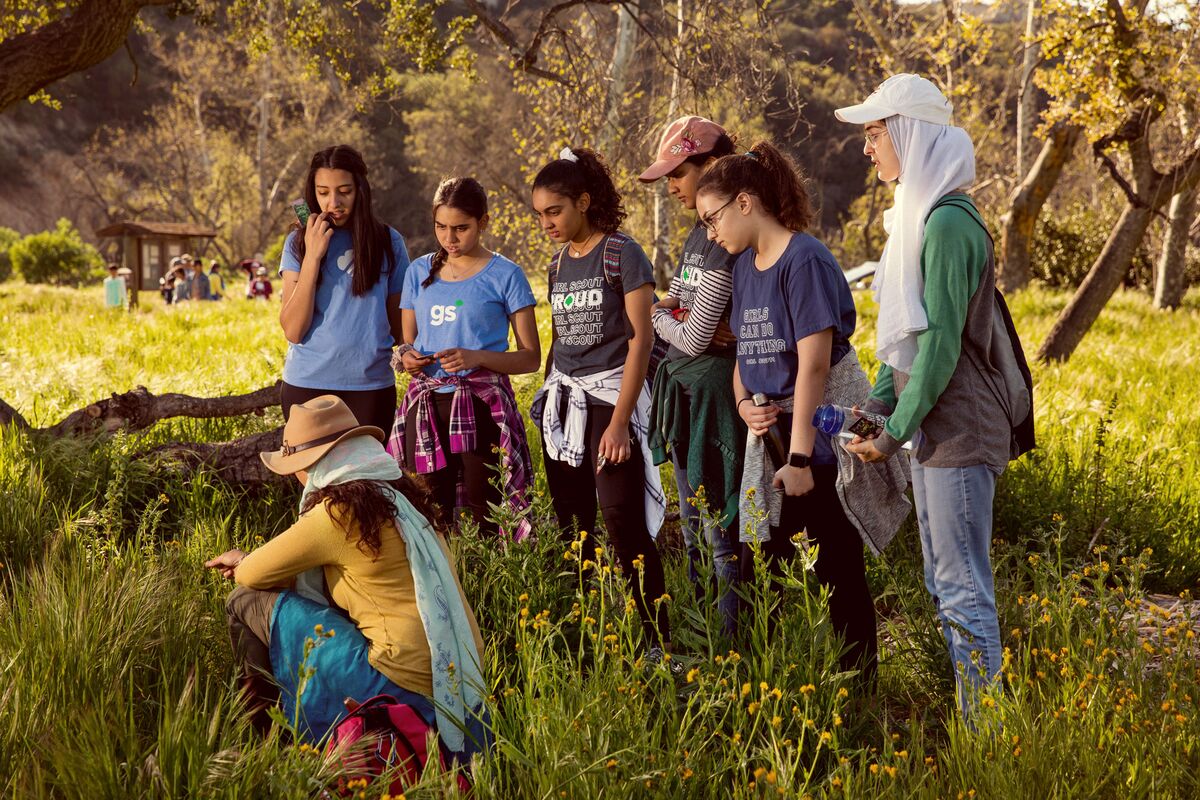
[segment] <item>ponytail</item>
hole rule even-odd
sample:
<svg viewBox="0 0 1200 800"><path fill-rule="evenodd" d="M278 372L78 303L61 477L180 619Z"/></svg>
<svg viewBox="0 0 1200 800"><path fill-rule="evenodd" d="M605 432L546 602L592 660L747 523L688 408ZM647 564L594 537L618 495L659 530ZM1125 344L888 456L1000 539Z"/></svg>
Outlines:
<svg viewBox="0 0 1200 800"><path fill-rule="evenodd" d="M743 192L758 197L765 210L791 231L803 231L813 222L814 210L805 185L806 181L800 169L791 158L767 141L758 141L745 154L724 156L716 160L702 175L697 185L697 193L715 193L725 197L733 197Z"/></svg>
<svg viewBox="0 0 1200 800"><path fill-rule="evenodd" d="M627 215L623 207L621 196L614 184L610 171L599 154L590 149L579 148L563 151L574 158L559 158L543 167L534 179L533 189L543 188L576 201L585 193L589 194L590 202L586 215L591 226L605 234L610 234L617 231Z"/></svg>
<svg viewBox="0 0 1200 800"><path fill-rule="evenodd" d="M458 210L478 220L482 220L488 212L487 192L478 181L469 177L455 177L443 180L438 186L433 197L432 212L435 216L440 207L447 206ZM439 243L431 259L430 274L421 282L421 288L428 288L436 279L448 256L447 252Z"/></svg>

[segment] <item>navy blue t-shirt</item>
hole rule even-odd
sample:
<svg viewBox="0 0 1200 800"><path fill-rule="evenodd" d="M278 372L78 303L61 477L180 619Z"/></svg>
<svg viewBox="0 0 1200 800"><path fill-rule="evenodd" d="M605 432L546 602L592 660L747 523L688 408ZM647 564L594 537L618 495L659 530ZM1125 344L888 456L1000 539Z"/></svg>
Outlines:
<svg viewBox="0 0 1200 800"><path fill-rule="evenodd" d="M762 271L754 265L755 253L750 248L739 256L734 266L734 286L731 321L738 338L737 357L741 382L751 394L762 392L773 400L793 397L798 370L796 342L814 333L833 328L831 367L849 352L849 340L856 327L856 311L848 285L835 258L821 242L806 233L795 233L777 263ZM828 435L817 431L812 463L835 463ZM788 419L780 418L781 430L786 442L790 429L790 414Z"/></svg>

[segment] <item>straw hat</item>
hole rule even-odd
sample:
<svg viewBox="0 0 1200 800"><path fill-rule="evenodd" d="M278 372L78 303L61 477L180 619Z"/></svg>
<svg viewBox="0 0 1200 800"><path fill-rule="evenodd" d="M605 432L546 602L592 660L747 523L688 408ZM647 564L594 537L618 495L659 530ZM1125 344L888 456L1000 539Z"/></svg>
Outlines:
<svg viewBox="0 0 1200 800"><path fill-rule="evenodd" d="M382 442L386 439L384 431L375 426L359 425L353 413L341 399L333 395L323 395L291 407L289 420L284 427L282 448L278 451L260 453L260 457L267 468L278 474L287 475L312 467L330 450L343 440L360 435L370 435Z"/></svg>

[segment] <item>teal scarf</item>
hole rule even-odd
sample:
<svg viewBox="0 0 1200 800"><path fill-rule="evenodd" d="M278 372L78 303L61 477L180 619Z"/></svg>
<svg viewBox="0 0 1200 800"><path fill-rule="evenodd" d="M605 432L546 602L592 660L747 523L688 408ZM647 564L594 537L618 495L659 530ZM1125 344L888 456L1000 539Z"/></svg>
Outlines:
<svg viewBox="0 0 1200 800"><path fill-rule="evenodd" d="M458 588L453 567L438 544L438 536L429 523L402 494L385 485L384 489L394 502L397 527L405 543L414 581L416 600L430 648L433 678L433 695L439 735L451 751L463 750L467 710L478 712L484 687L480 659L465 604ZM300 506L314 490L356 480L389 481L401 478L402 474L396 462L373 437L364 435L344 440L334 447L310 469Z"/></svg>

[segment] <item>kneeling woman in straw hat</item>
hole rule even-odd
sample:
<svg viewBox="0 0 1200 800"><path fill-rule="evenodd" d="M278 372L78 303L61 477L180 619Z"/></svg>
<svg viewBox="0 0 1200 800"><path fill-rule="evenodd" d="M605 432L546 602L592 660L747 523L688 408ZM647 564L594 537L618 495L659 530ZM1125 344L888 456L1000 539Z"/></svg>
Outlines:
<svg viewBox="0 0 1200 800"><path fill-rule="evenodd" d="M301 734L319 741L345 712L343 698L361 701L385 693L410 705L436 727L444 745L462 761L483 748L485 732L481 662L482 643L474 615L463 594L445 542L403 492L413 487L383 447L384 432L375 426L360 426L343 400L329 394L293 406L280 451L260 455L267 467L278 474L295 475L304 487L300 518L294 525L249 554L233 549L205 563L239 584L226 603L233 648L241 661L257 724L266 723L265 710L277 690L267 676L273 674L287 719L298 719ZM315 671L297 692L302 667ZM317 642L305 655L307 640Z"/></svg>

